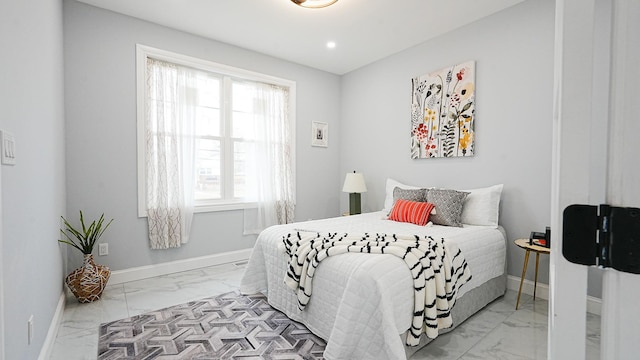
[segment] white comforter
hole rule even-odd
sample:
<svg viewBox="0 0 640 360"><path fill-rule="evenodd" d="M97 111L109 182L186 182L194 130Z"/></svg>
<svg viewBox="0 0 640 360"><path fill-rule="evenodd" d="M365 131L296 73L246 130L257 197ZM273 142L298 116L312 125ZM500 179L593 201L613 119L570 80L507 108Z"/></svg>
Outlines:
<svg viewBox="0 0 640 360"><path fill-rule="evenodd" d="M298 310L296 294L284 284L288 257L279 245L284 235L295 230L327 232L373 232L410 235L428 235L444 238L455 243L462 251L469 265L473 278L459 290L459 297L474 288L502 274L504 270L506 246L503 233L498 229L488 227L468 226L461 228L434 226L421 227L416 225L385 220L382 212L269 227L259 235L241 284L241 292L246 293L266 292L270 304L295 320L304 323L313 332L328 341L324 355L327 360L350 359L406 359L404 347L400 335L411 326L413 303L413 281L409 270L402 260L394 256L381 254L344 254L326 259L318 268L314 278L312 298L304 311Z"/></svg>

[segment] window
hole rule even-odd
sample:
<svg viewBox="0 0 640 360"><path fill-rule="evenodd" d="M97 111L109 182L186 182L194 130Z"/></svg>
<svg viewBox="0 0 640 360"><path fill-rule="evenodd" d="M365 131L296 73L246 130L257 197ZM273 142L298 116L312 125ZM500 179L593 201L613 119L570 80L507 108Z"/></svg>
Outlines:
<svg viewBox="0 0 640 360"><path fill-rule="evenodd" d="M137 55L138 87L138 204L140 216L146 216L150 194L149 181L171 182L173 175L168 175L164 181L150 163L164 160L165 150L160 150L156 145L182 154L176 165L179 178L185 184L175 185L183 191L191 192L195 212L251 208L266 198L261 194L265 167L276 168L278 163L285 161L288 175L275 177L279 183L267 198L276 201L292 197L295 156L294 151L295 117L292 111L295 97L295 83L288 81L144 46L138 44ZM272 159L261 157L265 147L283 146ZM275 136L266 123L275 124L279 135ZM171 134L171 126L178 134L176 139ZM280 191L285 184L290 190ZM178 123L169 126L174 119Z"/></svg>

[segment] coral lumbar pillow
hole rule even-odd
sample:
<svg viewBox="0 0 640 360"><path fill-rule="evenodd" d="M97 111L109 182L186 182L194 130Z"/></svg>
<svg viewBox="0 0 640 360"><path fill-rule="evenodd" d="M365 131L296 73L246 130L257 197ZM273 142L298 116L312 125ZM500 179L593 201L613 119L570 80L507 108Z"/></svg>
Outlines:
<svg viewBox="0 0 640 360"><path fill-rule="evenodd" d="M429 216L434 208L434 204L426 202L420 202L398 199L394 204L388 219L395 221L411 223L422 226L426 225L428 222Z"/></svg>

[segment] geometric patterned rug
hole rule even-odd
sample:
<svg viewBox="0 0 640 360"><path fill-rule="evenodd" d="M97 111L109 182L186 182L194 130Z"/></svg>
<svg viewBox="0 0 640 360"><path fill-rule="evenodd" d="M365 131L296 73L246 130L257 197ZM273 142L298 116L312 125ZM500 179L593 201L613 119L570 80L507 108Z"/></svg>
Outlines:
<svg viewBox="0 0 640 360"><path fill-rule="evenodd" d="M313 334L303 325L288 318L282 313L272 308L263 294L246 295L233 292L187 303L99 325L98 360L125 359L129 360L166 359L188 360L223 359L297 359L312 360L323 359L322 355L326 345L325 341Z"/></svg>

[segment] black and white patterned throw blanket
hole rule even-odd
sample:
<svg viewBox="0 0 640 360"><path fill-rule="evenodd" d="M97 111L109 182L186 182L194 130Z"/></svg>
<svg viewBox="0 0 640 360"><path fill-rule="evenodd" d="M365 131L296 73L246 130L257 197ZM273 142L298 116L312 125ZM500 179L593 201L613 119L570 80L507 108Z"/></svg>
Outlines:
<svg viewBox="0 0 640 360"><path fill-rule="evenodd" d="M290 288L297 292L298 306L303 311L311 297L313 276L320 262L328 257L349 252L380 254L390 254L403 259L413 275L414 293L414 314L411 327L405 343L410 346L418 346L420 336L424 331L429 338L437 337L439 329L445 329L452 326L451 310L455 303L458 289L471 279L471 273L464 257L458 247L452 243L445 244L445 239L436 240L429 236L403 236L391 234L356 234L320 233L299 231L283 236L284 248L290 259L285 281Z"/></svg>

